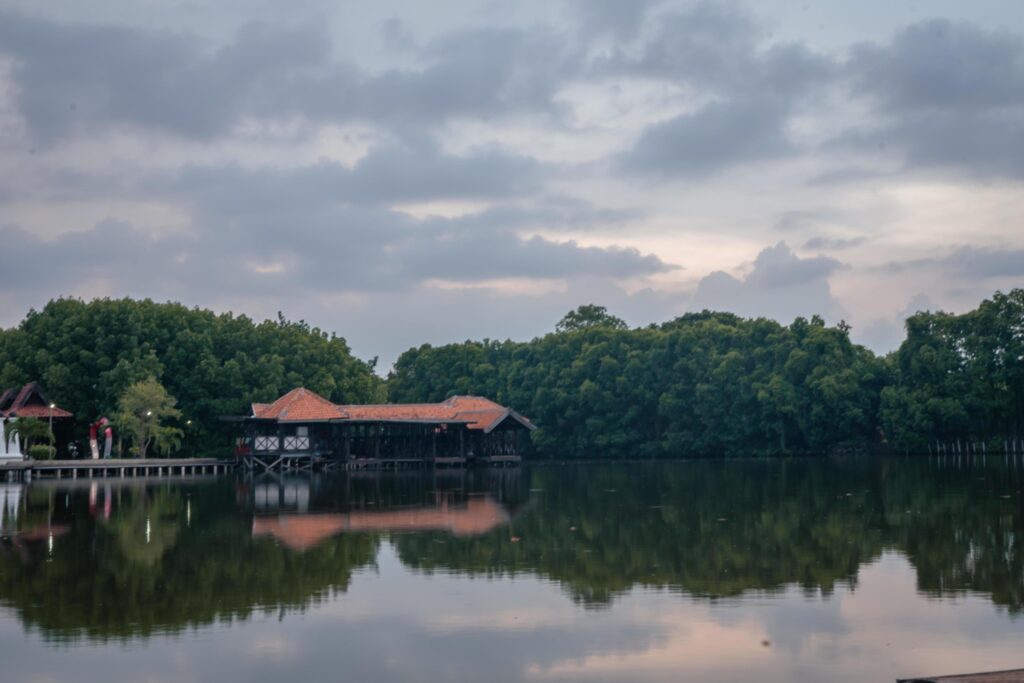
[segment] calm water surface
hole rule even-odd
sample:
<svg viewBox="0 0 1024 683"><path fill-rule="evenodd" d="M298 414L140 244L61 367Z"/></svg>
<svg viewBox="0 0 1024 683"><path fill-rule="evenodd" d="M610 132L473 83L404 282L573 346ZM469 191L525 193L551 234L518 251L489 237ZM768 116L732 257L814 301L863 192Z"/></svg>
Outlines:
<svg viewBox="0 0 1024 683"><path fill-rule="evenodd" d="M500 470L247 480L226 478L187 482L87 481L0 485L4 542L0 543L0 681L18 681L566 681L889 681L905 676L1024 667L1024 462L1000 460L854 460L547 466Z"/></svg>

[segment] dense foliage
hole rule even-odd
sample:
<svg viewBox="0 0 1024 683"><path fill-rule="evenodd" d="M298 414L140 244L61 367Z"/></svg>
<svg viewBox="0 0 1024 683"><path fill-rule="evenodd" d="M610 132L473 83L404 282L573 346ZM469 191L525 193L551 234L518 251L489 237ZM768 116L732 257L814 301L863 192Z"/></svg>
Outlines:
<svg viewBox="0 0 1024 683"><path fill-rule="evenodd" d="M388 383L393 401L436 401L454 393L478 393L517 407L540 426L533 441L542 454L554 457L607 457L777 455L889 449L924 453L932 441L987 442L991 451L1020 436L1024 427L1024 289L1004 294L998 293L969 314L918 313L907 320L907 339L896 352L883 359L849 341L848 326L827 327L820 318L798 318L788 327L766 319L743 319L728 313L695 312L659 326L630 330L600 307L584 306L566 316L553 333L524 343L485 341L413 348L399 357Z"/></svg>
<svg viewBox="0 0 1024 683"><path fill-rule="evenodd" d="M532 440L538 454L550 457L622 457L780 455L887 449L925 453L933 444L960 441L993 450L1021 437L1024 426L1024 289L996 294L969 313L922 312L907 319L907 338L898 351L883 359L850 341L847 325L828 327L818 316L789 324L712 312L691 313L664 324L633 329L598 305L583 306L565 316L553 333L525 342L485 340L410 349L397 360L386 386L368 363L353 358L343 339L283 318L255 325L249 318L148 301L59 299L29 314L17 328L0 331L0 387L39 379L59 405L75 413L75 434L84 435L87 422L115 412L120 395L131 385L153 376L177 399L186 452L222 451L235 429L217 421L218 416L247 413L252 401L269 401L300 384L339 402L405 401L440 401L453 394L480 394L516 408L540 425Z"/></svg>
<svg viewBox="0 0 1024 683"><path fill-rule="evenodd" d="M235 427L218 422L219 415L248 414L251 401L270 401L296 386L304 386L336 401L353 402L382 400L383 383L369 364L352 357L345 340L299 322L269 321L258 324L246 317L142 300L96 300L87 303L72 299L54 300L40 311L31 311L18 327L0 332L0 386L11 387L33 380L41 381L51 399L75 414L75 434L84 436L87 424L103 415L112 416L126 387L153 376L176 398L183 420L193 421L185 430L184 445L190 452L225 448Z"/></svg>
<svg viewBox="0 0 1024 683"><path fill-rule="evenodd" d="M533 441L544 454L557 457L650 457L662 455L724 456L820 452L838 447L859 446L877 441L876 419L879 393L886 380L886 366L869 351L850 342L846 329L826 327L821 319L798 319L788 327L766 319L747 320L728 313L692 313L660 326L631 330L614 325L593 324L558 332L525 343L486 341L413 349L401 355L388 382L392 401L437 401L452 393L482 394L516 407L540 425Z"/></svg>
<svg viewBox="0 0 1024 683"><path fill-rule="evenodd" d="M1017 438L1024 433L1024 290L1016 289L1007 294L997 293L973 311L961 315L921 312L907 319L907 339L893 356L894 382L882 391L881 419L884 428L896 443L917 451L924 451L935 442L961 441L985 444L986 450L1002 450L1007 439Z"/></svg>

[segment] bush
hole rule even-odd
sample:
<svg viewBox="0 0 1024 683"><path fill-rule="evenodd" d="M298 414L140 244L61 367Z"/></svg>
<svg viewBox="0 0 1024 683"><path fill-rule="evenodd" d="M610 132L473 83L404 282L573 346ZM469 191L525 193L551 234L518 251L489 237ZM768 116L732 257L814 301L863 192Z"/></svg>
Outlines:
<svg viewBox="0 0 1024 683"><path fill-rule="evenodd" d="M56 450L54 447L46 445L33 445L28 450L28 456L33 459L38 460L49 460L55 457Z"/></svg>

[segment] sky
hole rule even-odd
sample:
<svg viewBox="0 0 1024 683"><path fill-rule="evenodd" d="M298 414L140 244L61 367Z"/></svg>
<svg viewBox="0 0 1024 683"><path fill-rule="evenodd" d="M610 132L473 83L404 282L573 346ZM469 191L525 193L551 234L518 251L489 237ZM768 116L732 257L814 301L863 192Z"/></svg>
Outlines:
<svg viewBox="0 0 1024 683"><path fill-rule="evenodd" d="M552 330L564 313L582 304L598 303L635 326L707 308L790 321L816 314L852 325L852 339L883 353L900 344L905 316L918 310L968 311L989 295L1024 283L1024 4L1014 0L856 2L623 0L372 2L236 0L47 0L0 0L0 326L12 326L53 297L147 297L266 318L283 315L344 336L360 358L379 357L382 372L408 347L473 339L528 339Z"/></svg>

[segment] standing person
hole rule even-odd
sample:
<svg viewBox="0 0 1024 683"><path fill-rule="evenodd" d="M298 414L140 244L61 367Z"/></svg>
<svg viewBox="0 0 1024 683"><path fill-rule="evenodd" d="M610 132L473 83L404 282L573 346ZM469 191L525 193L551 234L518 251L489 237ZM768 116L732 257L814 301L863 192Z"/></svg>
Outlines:
<svg viewBox="0 0 1024 683"><path fill-rule="evenodd" d="M105 440L104 449L104 459L110 459L113 439L113 433L110 421L105 416L101 420L101 425L105 426L104 433Z"/></svg>
<svg viewBox="0 0 1024 683"><path fill-rule="evenodd" d="M98 459L99 457L98 443L97 441L98 423L91 423L89 430L89 442L92 459Z"/></svg>

